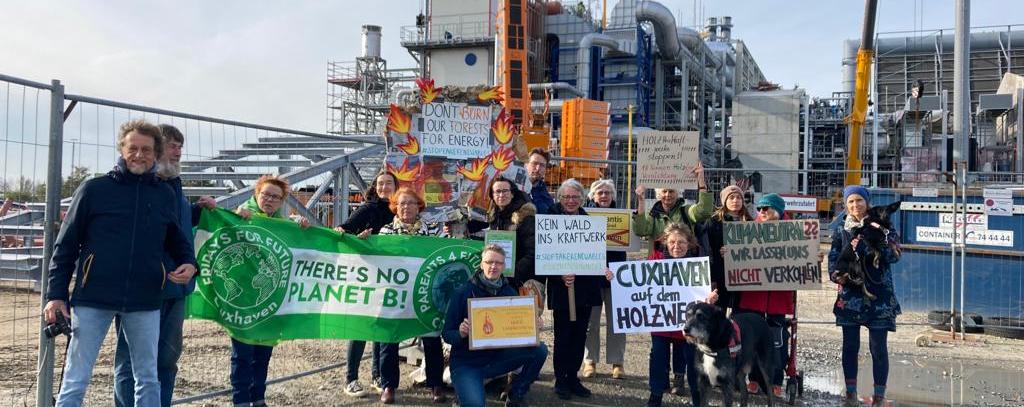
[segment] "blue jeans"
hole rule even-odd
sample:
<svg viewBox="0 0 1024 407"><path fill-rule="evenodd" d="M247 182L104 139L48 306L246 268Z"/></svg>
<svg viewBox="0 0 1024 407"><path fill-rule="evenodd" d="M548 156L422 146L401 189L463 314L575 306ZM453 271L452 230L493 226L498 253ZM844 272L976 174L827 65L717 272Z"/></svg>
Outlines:
<svg viewBox="0 0 1024 407"><path fill-rule="evenodd" d="M231 384L233 389L232 396L233 403L236 405L262 401L265 399L266 381L269 363L273 350L273 346L252 345L243 343L232 338L231 372L230 376Z"/></svg>
<svg viewBox="0 0 1024 407"><path fill-rule="evenodd" d="M177 364L183 348L182 337L186 298L181 298L164 300L160 312L159 338L157 356L157 374L160 385L160 407L167 407L171 404L176 377L178 371ZM132 366L128 350L128 346L124 333L121 328L121 317L115 317L115 329L118 334L118 340L114 362L114 402L116 407L131 407L135 406L133 396L134 380L132 374Z"/></svg>
<svg viewBox="0 0 1024 407"><path fill-rule="evenodd" d="M350 341L348 345L347 354L346 377L346 384L358 380L359 370L359 366L364 353L366 341ZM371 375L373 380L380 377L380 367L379 360L380 346L377 342L373 343L371 354L372 358Z"/></svg>
<svg viewBox="0 0 1024 407"><path fill-rule="evenodd" d="M158 406L160 394L159 383L157 375L157 357L159 322L159 310L130 312L124 312L81 306L71 307L71 323L73 331L66 358L64 376L56 406L81 406L85 395L100 348L113 319L118 315L121 319L121 329L124 333L134 377L134 403L140 406Z"/></svg>
<svg viewBox="0 0 1024 407"><path fill-rule="evenodd" d="M669 388L670 352L672 356L671 364L677 375L683 374L684 368L692 399L695 406L699 397L698 382L695 359L694 346L682 340L661 336L651 335L651 347L649 359L649 388L652 395L660 396ZM676 366L676 354L681 356L683 366Z"/></svg>
<svg viewBox="0 0 1024 407"><path fill-rule="evenodd" d="M451 379L456 391L461 407L485 407L485 397L484 380L508 373L522 367L522 371L511 384L510 394L520 397L524 396L529 390L530 385L536 380L548 354L548 348L543 342L537 346L528 348L512 348L502 350L483 364L461 363L456 360L451 365Z"/></svg>

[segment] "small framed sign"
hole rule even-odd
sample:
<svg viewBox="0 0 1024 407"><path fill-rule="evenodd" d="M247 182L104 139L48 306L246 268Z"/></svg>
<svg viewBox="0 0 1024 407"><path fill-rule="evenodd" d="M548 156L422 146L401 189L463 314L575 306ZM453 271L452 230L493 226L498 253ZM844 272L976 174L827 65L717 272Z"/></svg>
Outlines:
<svg viewBox="0 0 1024 407"><path fill-rule="evenodd" d="M485 233L485 245L495 244L501 247L505 250L505 268L503 275L507 277L515 277L516 239L516 235L515 231L494 230L487 230Z"/></svg>
<svg viewBox="0 0 1024 407"><path fill-rule="evenodd" d="M536 309L536 304L532 296L512 297L468 298L468 315L471 329L468 337L470 350L493 349L536 346L539 342Z"/></svg>

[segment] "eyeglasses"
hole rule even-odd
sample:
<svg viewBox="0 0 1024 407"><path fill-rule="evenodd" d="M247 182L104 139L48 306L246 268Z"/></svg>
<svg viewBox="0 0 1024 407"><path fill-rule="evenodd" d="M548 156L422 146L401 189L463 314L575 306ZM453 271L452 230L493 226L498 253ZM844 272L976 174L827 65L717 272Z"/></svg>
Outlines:
<svg viewBox="0 0 1024 407"><path fill-rule="evenodd" d="M766 212L771 209L774 209L771 207L758 207L760 208L756 208L758 212Z"/></svg>
<svg viewBox="0 0 1024 407"><path fill-rule="evenodd" d="M503 261L483 261L482 263L489 266L494 266L503 265L506 263Z"/></svg>
<svg viewBox="0 0 1024 407"><path fill-rule="evenodd" d="M399 201L396 206L403 207L411 207L415 206L418 207L420 202L416 201Z"/></svg>
<svg viewBox="0 0 1024 407"><path fill-rule="evenodd" d="M263 192L260 192L260 197L266 200L275 201L279 201L283 199L283 196L275 194Z"/></svg>
<svg viewBox="0 0 1024 407"><path fill-rule="evenodd" d="M511 193L511 189L496 189L498 190L493 190L493 194L496 195L509 194Z"/></svg>
<svg viewBox="0 0 1024 407"><path fill-rule="evenodd" d="M562 200L571 201L578 201L582 199L581 196L577 195L563 195L558 199Z"/></svg>

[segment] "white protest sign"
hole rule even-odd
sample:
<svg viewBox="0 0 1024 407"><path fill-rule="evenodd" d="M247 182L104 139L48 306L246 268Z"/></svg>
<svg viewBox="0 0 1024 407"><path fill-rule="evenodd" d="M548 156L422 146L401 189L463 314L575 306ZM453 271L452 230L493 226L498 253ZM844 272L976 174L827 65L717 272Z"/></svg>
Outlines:
<svg viewBox="0 0 1024 407"><path fill-rule="evenodd" d="M658 332L681 331L685 321L685 310L690 303L704 301L711 291L710 268L708 257L622 262L613 263L608 266L612 271L611 291L613 331L619 333Z"/></svg>
<svg viewBox="0 0 1024 407"><path fill-rule="evenodd" d="M941 243L952 243L955 235L957 242L964 242L968 245L976 245L1006 247L1014 247L1014 241L1013 231L1007 230L974 230L968 229L965 242L960 229L920 226L916 228L916 241L920 242Z"/></svg>
<svg viewBox="0 0 1024 407"><path fill-rule="evenodd" d="M730 291L766 291L821 290L821 270L818 254L820 246L818 220L814 219L798 220L755 222L727 222L723 224L723 240L726 250L724 261L726 285Z"/></svg>
<svg viewBox="0 0 1024 407"><path fill-rule="evenodd" d="M637 184L652 188L671 188L681 191L687 189L696 189L697 182L692 170L699 161L698 152L699 133L695 131L653 131L640 132L638 140L637 167Z"/></svg>
<svg viewBox="0 0 1024 407"><path fill-rule="evenodd" d="M491 106L472 106L462 103L431 103L422 105L422 129L420 133L422 148L421 155L445 157L451 159L467 159L485 157L491 153L491 147L489 142L491 127Z"/></svg>
<svg viewBox="0 0 1024 407"><path fill-rule="evenodd" d="M535 215L535 275L603 275L606 264L606 252L607 218L599 216L560 215Z"/></svg>

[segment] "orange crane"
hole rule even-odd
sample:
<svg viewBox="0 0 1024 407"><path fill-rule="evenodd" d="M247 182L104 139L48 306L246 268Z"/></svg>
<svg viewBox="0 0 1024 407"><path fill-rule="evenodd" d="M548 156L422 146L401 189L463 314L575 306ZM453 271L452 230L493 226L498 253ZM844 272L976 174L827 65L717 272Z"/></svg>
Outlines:
<svg viewBox="0 0 1024 407"><path fill-rule="evenodd" d="M874 54L874 34L877 5L877 0L866 0L862 36L857 56L856 74L851 115L846 119L850 129L848 147L847 171L845 181L846 185L861 184L861 173L862 161L860 155L860 143L866 117L867 109L869 85Z"/></svg>

